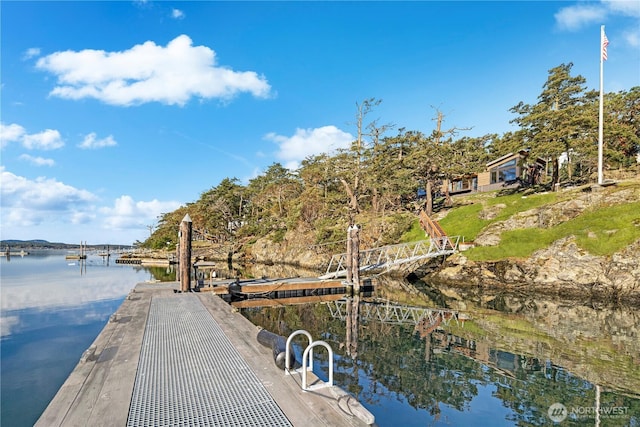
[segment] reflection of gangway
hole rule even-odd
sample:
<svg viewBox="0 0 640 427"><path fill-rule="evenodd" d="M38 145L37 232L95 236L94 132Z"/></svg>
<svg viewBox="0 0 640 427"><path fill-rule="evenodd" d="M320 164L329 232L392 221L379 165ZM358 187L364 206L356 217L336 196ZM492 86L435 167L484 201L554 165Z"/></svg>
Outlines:
<svg viewBox="0 0 640 427"><path fill-rule="evenodd" d="M425 240L387 246L361 251L359 255L360 265L359 271L364 272L382 272L397 268L405 264L455 253L458 247L460 236L453 237L446 236L438 238L432 238ZM319 278L326 279L342 277L346 276L348 258L346 253L342 253L333 256L330 261L325 274Z"/></svg>
<svg viewBox="0 0 640 427"><path fill-rule="evenodd" d="M379 303L361 302L359 319L363 321L370 320L376 320L384 323L401 324L412 324L417 325L426 322L430 324L441 324L448 325L451 320L459 323L469 319L469 315L452 310L446 309L415 307L399 305L387 303ZM345 320L347 313L347 305L351 301L343 300L339 300L331 303L327 303L332 317Z"/></svg>

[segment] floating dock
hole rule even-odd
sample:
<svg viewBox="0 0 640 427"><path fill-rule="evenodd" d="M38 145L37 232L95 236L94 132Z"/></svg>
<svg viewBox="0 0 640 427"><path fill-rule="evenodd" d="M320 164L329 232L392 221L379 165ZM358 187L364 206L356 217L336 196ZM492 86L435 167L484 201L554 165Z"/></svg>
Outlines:
<svg viewBox="0 0 640 427"><path fill-rule="evenodd" d="M161 266L159 267L169 266L174 263L170 259L148 258L125 258L121 257L116 259L116 264L126 264L148 266Z"/></svg>
<svg viewBox="0 0 640 427"><path fill-rule="evenodd" d="M312 297L339 296L331 300L338 299L351 291L351 286L344 281L333 279L307 278L297 278L275 279L264 278L239 280L235 279L217 279L199 284L195 290L199 292L212 292L218 295L224 295L226 301L236 302L242 300L261 299L280 300L291 299L301 303L322 301ZM361 290L365 295L373 290L372 279L366 279L362 281ZM252 306L248 304L243 307Z"/></svg>
<svg viewBox="0 0 640 427"><path fill-rule="evenodd" d="M373 424L374 418L354 398L334 385L303 392L299 375L287 375L275 365L272 350L260 345L256 339L259 329L213 292L178 293L179 283L141 283L131 292L78 363L38 421L37 426L115 425L130 426L190 425L197 426L229 426L240 425L263 426L360 426ZM310 383L323 383L309 371Z"/></svg>

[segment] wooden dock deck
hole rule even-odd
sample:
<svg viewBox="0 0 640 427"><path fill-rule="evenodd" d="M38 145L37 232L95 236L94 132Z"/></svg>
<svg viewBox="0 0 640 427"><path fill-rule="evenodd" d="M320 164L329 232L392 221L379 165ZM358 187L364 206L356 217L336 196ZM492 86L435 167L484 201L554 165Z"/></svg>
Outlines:
<svg viewBox="0 0 640 427"><path fill-rule="evenodd" d="M176 293L179 283L138 283L78 363L38 421L36 426L191 425L197 426L222 425L362 426L373 423L373 417L353 398L336 386L302 391L300 375L287 375L275 365L272 350L257 343L258 328L212 292ZM313 374L309 373L311 384L321 382Z"/></svg>

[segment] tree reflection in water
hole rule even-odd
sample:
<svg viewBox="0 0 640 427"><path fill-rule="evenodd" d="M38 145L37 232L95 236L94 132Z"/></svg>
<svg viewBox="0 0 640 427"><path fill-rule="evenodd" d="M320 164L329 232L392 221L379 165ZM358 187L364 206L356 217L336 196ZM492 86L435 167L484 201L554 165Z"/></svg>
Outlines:
<svg viewBox="0 0 640 427"><path fill-rule="evenodd" d="M552 403L562 403L568 410L584 408L581 413L571 414L561 425L594 425L601 421L608 426L640 425L640 351L637 339L640 323L635 310L622 308L595 308L525 296L471 297L447 297L432 288L427 292L406 282L386 278L376 285L377 298L348 297L338 303L346 308L337 315L336 302L263 308L241 309L242 314L257 325L285 336L298 329L306 329L315 338L328 342L334 349L335 384L352 393L374 414L379 425L396 425L401 411L418 414L401 420L417 425L459 422L474 426L482 416L497 414L505 419L495 420L495 424L535 426L552 424L547 412ZM379 302L381 294L387 301L398 300L407 307L434 307L434 300L438 300L438 307L463 311L468 316L452 320L436 316L403 322L377 319L365 314L371 312L370 304ZM597 420L593 412L597 399L601 408L625 408L626 413ZM327 353L318 351L314 365L317 376L328 379ZM296 354L299 361L304 348L294 343Z"/></svg>

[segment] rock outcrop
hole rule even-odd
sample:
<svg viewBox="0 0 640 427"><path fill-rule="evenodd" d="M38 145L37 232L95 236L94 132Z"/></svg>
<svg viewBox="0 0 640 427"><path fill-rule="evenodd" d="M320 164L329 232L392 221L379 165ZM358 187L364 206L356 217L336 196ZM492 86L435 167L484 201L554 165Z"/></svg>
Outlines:
<svg viewBox="0 0 640 427"><path fill-rule="evenodd" d="M498 261L477 262L469 260L462 252L449 257L442 268L429 274L429 279L452 285L515 288L522 287L542 294L625 302L640 305L640 239L611 256L595 256L577 246L575 236L567 236L552 243L549 247L536 251L528 259L506 259ZM490 225L475 239L475 244L481 246L499 245L502 231L529 228L549 228L574 218L593 206L622 204L640 200L640 195L637 186L628 189L590 191L590 187L576 193L576 197L553 204L518 213L507 219ZM496 205L480 213L482 218L494 218L504 206Z"/></svg>
<svg viewBox="0 0 640 427"><path fill-rule="evenodd" d="M535 252L531 257L524 260L509 259L492 262L477 262L468 260L461 252L448 258L443 268L429 275L429 279L461 287L474 286L511 289L521 288L547 295L623 302L640 305L640 239L612 257L593 256L580 249L572 236L557 241L549 247Z"/></svg>

